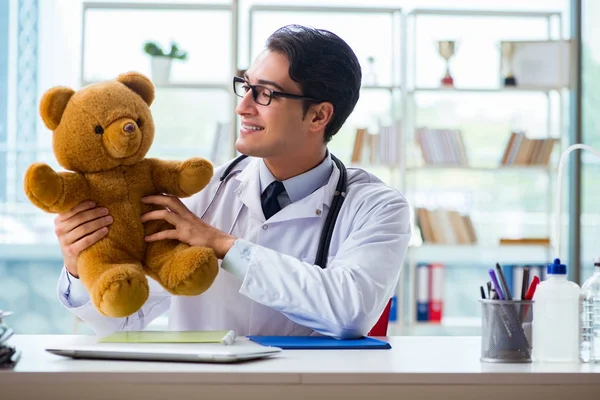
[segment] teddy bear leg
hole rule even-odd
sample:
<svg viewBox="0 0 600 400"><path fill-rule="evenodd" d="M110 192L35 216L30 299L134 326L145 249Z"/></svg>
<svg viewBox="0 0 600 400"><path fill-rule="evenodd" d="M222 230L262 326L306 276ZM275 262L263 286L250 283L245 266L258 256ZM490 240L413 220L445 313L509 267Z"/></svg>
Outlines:
<svg viewBox="0 0 600 400"><path fill-rule="evenodd" d="M166 290L175 295L182 295L191 296L198 295L206 291L213 284L218 272L218 264L216 255L212 249L204 247L191 247L187 244L171 240L164 240L149 244L146 257L146 263L147 273L163 286Z"/></svg>
<svg viewBox="0 0 600 400"><path fill-rule="evenodd" d="M138 311L146 301L149 295L149 287L145 272L140 262L134 262L112 263L104 262L92 253L82 254L78 262L78 269L84 285L88 288L90 297L97 310L102 314L109 317L126 317Z"/></svg>

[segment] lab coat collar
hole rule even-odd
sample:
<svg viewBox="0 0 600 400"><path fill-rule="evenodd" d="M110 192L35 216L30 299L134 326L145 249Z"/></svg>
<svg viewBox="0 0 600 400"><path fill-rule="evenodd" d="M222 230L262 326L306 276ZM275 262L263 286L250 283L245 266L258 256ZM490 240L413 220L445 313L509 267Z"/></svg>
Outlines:
<svg viewBox="0 0 600 400"><path fill-rule="evenodd" d="M302 218L320 218L324 213L324 207L330 207L340 174L340 172L334 162L334 167L327 184L318 189L303 199L289 205L273 216L268 222L274 222ZM235 193L254 215L261 220L265 220L261 205L260 196L260 176L259 178L260 159L253 158L240 174L235 177L241 183Z"/></svg>

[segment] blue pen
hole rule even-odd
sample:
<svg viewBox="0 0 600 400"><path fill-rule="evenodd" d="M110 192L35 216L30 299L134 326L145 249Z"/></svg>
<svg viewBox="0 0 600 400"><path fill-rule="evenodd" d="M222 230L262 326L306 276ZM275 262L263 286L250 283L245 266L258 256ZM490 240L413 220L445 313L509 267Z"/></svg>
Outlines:
<svg viewBox="0 0 600 400"><path fill-rule="evenodd" d="M504 294L502 291L497 279L495 272L493 268L490 268L488 272L491 279L494 287L497 293L500 300L505 300Z"/></svg>

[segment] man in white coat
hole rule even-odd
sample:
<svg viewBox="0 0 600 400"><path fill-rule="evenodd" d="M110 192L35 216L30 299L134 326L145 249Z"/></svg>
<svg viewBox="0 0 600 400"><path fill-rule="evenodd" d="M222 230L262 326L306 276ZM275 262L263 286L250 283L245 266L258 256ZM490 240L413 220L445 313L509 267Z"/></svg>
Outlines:
<svg viewBox="0 0 600 400"><path fill-rule="evenodd" d="M175 227L148 237L148 241L177 239L194 246L207 246L214 249L220 261L220 270L213 285L200 296L172 296L151 280L151 291L148 301L138 312L126 318L107 318L98 313L77 277L77 256L84 249L102 239L110 227L111 219L106 209L84 202L56 218L55 225L65 264L58 283L60 302L101 336L119 330L141 330L152 320L168 311L170 330L235 330L238 335L302 335L321 334L341 338L359 337L368 333L383 312L396 287L410 237L409 206L401 194L359 168L347 169L347 192L332 233L326 268L314 264L321 235L341 173L328 150L327 143L345 122L358 101L361 82L361 69L355 54L342 39L328 31L298 26L287 26L278 30L267 40L266 47L243 77L234 78L234 89L241 98L236 110L242 120L236 149L248 157L234 167L223 181L219 179L229 164L217 168L210 184L198 194L183 202L171 196L150 196L143 201L164 206L165 210L153 211L141 216L142 221L165 219Z"/></svg>

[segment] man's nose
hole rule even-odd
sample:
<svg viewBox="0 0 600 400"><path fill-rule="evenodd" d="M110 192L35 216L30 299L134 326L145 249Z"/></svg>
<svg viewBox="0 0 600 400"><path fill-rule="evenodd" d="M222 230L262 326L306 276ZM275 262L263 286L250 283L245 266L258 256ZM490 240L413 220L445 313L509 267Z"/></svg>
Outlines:
<svg viewBox="0 0 600 400"><path fill-rule="evenodd" d="M236 113L240 115L247 115L256 112L256 104L253 98L252 91L248 91L241 99L238 104L236 108Z"/></svg>

